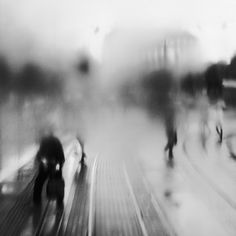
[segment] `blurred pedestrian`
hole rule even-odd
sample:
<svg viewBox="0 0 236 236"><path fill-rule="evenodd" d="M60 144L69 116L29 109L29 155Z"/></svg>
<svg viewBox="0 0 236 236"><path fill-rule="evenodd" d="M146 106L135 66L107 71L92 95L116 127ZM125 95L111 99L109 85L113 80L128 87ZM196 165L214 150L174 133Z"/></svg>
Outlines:
<svg viewBox="0 0 236 236"><path fill-rule="evenodd" d="M83 164L84 164L85 159L87 156L85 153L84 144L84 140L81 136L77 135L77 139L80 145L81 149L81 154L80 163Z"/></svg>
<svg viewBox="0 0 236 236"><path fill-rule="evenodd" d="M61 143L60 140L51 133L43 137L41 140L39 149L36 155L36 161L38 165L38 174L35 180L35 182L33 192L33 199L34 203L38 204L41 203L41 197L43 186L46 180L51 177L56 172L58 178L62 178L62 170L65 160L63 148ZM58 199L58 205L62 204L63 200L64 199Z"/></svg>
<svg viewBox="0 0 236 236"><path fill-rule="evenodd" d="M216 131L218 135L218 141L221 145L223 138L223 111L225 108L225 104L223 100L218 100L214 106L214 116L215 114L214 120Z"/></svg>
<svg viewBox="0 0 236 236"><path fill-rule="evenodd" d="M169 159L173 159L173 149L177 142L177 133L176 120L177 114L176 116L177 111L176 107L177 103L177 84L175 79L172 73L168 70L164 68L150 73L145 76L141 84L142 88L145 93L145 104L152 116L159 116L163 122L166 133L167 142L164 148L164 150L168 152Z"/></svg>
<svg viewBox="0 0 236 236"><path fill-rule="evenodd" d="M223 111L225 107L225 104L223 100L223 79L225 75L226 71L226 68L224 64L214 64L210 66L209 66L207 70L206 69L205 78L206 83L207 95L209 100L211 111L211 118L213 118L215 128L219 138L218 142L222 144L223 136Z"/></svg>
<svg viewBox="0 0 236 236"><path fill-rule="evenodd" d="M174 104L169 104L166 108L166 110L164 116L165 132L166 130L167 143L164 150L167 151L168 151L168 156L170 160L172 160L174 156L173 155L173 149L177 144L177 136L176 119L176 114L174 106Z"/></svg>

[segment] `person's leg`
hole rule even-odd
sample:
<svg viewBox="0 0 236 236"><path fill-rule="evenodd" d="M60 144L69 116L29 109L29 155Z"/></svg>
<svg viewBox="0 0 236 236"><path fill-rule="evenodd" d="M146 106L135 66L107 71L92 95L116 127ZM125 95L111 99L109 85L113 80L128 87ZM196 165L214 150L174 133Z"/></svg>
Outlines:
<svg viewBox="0 0 236 236"><path fill-rule="evenodd" d="M169 135L170 137L169 133L170 134L169 130L169 126L167 122L168 121L164 121L166 122L165 125L165 131L167 142L164 149L166 151L168 151L170 146L170 140Z"/></svg>
<svg viewBox="0 0 236 236"><path fill-rule="evenodd" d="M169 158L172 159L173 159L173 145L170 145L169 148Z"/></svg>
<svg viewBox="0 0 236 236"><path fill-rule="evenodd" d="M40 168L39 171L37 178L36 176L33 192L33 201L36 203L40 203L41 201L41 197L43 185L48 176L48 172L43 170L43 169Z"/></svg>
<svg viewBox="0 0 236 236"><path fill-rule="evenodd" d="M64 206L63 199L64 201L64 186L65 184L62 173L62 165L60 170L59 170L57 178L58 178L60 182L60 186L58 186L59 190L58 189L57 205L58 208L63 208Z"/></svg>
<svg viewBox="0 0 236 236"><path fill-rule="evenodd" d="M80 163L83 163L84 161L85 156L86 157L84 150L84 144L80 139L79 141L81 149L81 154Z"/></svg>
<svg viewBox="0 0 236 236"><path fill-rule="evenodd" d="M170 138L169 145L169 158L172 160L174 156L173 155L173 149L175 145L176 147L177 143L177 131L175 130L174 129Z"/></svg>
<svg viewBox="0 0 236 236"><path fill-rule="evenodd" d="M174 134L174 145L177 145L178 140L177 137L177 131L175 129Z"/></svg>
<svg viewBox="0 0 236 236"><path fill-rule="evenodd" d="M220 142L222 142L223 138L223 130L221 125L220 130L221 128L220 135Z"/></svg>
<svg viewBox="0 0 236 236"><path fill-rule="evenodd" d="M166 144L164 149L166 152L169 148L169 142L166 143L168 144Z"/></svg>
<svg viewBox="0 0 236 236"><path fill-rule="evenodd" d="M168 135L168 146L169 158L172 159L173 159L173 149L174 147L177 143L177 134L176 130L173 127L169 130Z"/></svg>
<svg viewBox="0 0 236 236"><path fill-rule="evenodd" d="M86 155L84 151L84 149L82 149L82 153L80 161L82 163L84 163L84 158L85 160Z"/></svg>
<svg viewBox="0 0 236 236"><path fill-rule="evenodd" d="M223 130L221 125L219 123L216 127L216 130L219 137L219 142L222 143L223 135Z"/></svg>
<svg viewBox="0 0 236 236"><path fill-rule="evenodd" d="M168 151L168 156L171 160L173 157L173 144L170 139L170 137L168 137L168 140L164 150L167 151Z"/></svg>
<svg viewBox="0 0 236 236"><path fill-rule="evenodd" d="M201 142L203 148L205 151L207 147L206 146L207 142L207 138L209 134L209 129L207 128L209 128L207 123L206 122L202 122L201 126L201 130L200 134Z"/></svg>

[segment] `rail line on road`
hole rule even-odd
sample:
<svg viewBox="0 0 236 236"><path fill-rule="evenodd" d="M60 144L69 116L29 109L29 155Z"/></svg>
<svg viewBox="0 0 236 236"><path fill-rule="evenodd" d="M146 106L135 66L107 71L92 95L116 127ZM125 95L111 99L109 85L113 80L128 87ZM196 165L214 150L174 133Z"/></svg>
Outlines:
<svg viewBox="0 0 236 236"><path fill-rule="evenodd" d="M91 182L89 198L89 208L88 225L88 236L92 236L93 235L94 219L94 190L95 180L95 176L97 168L97 164L98 154L97 154L94 161L91 173Z"/></svg>
<svg viewBox="0 0 236 236"><path fill-rule="evenodd" d="M34 233L33 234L34 236L38 236L42 235L45 230L47 223L48 218L52 215L55 210L55 208L53 202L46 200L46 203L44 208L39 219L39 221L36 228ZM66 157L70 157L71 156L74 149L74 144L72 143L66 148L65 155ZM61 221L59 221L59 224L57 225L56 236L61 226ZM62 220L64 212L64 208L61 216L61 220ZM55 235L53 232L53 236ZM67 198L66 201L68 200Z"/></svg>
<svg viewBox="0 0 236 236"><path fill-rule="evenodd" d="M187 150L187 143L186 145L187 140L185 139L182 145L185 155L185 159L198 176L208 183L208 186L212 188L218 195L219 196L231 207L235 210L236 210L236 202L232 201L215 183L208 178L204 172L200 170L201 169L197 167L196 164L194 164L190 157L190 155L188 151Z"/></svg>
<svg viewBox="0 0 236 236"><path fill-rule="evenodd" d="M142 176L141 181L143 182L145 190L150 196L150 200L155 212L164 228L166 236L177 236L177 234L169 220L167 215L166 215L165 211L162 206L162 201L155 196L151 190L150 184L149 183L146 177L140 172L142 172L139 166L139 164L136 169L137 173L138 171L139 176Z"/></svg>
<svg viewBox="0 0 236 236"><path fill-rule="evenodd" d="M35 231L34 236L40 236L43 230L45 223L46 225L46 221L45 218L46 220L48 213L49 215L48 211L50 202L48 199L44 210L42 216L41 214L40 220L38 226Z"/></svg>
<svg viewBox="0 0 236 236"><path fill-rule="evenodd" d="M19 232L17 232L22 223L25 219L27 215L26 214L25 209L31 200L31 195L33 188L34 180L35 178L33 177L26 187L20 194L17 198L16 202L14 204L8 212L1 223L0 234L1 235L11 235ZM11 226L14 225L14 227Z"/></svg>
<svg viewBox="0 0 236 236"><path fill-rule="evenodd" d="M142 232L143 236L148 236L147 230L143 221L141 211L138 205L133 189L127 172L124 162L123 163L123 170L125 177L126 182L132 199L136 213L138 219Z"/></svg>

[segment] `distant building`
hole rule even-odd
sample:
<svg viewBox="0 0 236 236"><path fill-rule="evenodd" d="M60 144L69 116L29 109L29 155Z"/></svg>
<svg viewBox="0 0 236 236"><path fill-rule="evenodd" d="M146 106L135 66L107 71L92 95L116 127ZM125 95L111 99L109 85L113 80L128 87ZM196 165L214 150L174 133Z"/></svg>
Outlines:
<svg viewBox="0 0 236 236"><path fill-rule="evenodd" d="M102 61L103 65L109 69L114 71L127 70L136 68L137 69L153 70L165 67L177 70L182 70L186 67L189 68L194 67L200 63L201 59L201 55L197 38L186 31L168 30L164 31L158 30L136 31L116 29L112 31L105 39L103 50Z"/></svg>

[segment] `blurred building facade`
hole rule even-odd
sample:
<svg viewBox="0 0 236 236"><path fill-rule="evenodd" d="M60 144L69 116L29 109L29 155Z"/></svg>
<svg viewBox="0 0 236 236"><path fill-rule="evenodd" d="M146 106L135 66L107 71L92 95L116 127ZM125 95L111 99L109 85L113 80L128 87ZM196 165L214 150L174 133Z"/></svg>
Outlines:
<svg viewBox="0 0 236 236"><path fill-rule="evenodd" d="M104 45L102 60L105 70L113 74L119 71L138 70L157 70L164 67L181 73L184 70L192 70L201 66L203 61L203 54L201 54L201 48L197 37L187 31L177 30L147 30L139 31L115 29L106 37Z"/></svg>

